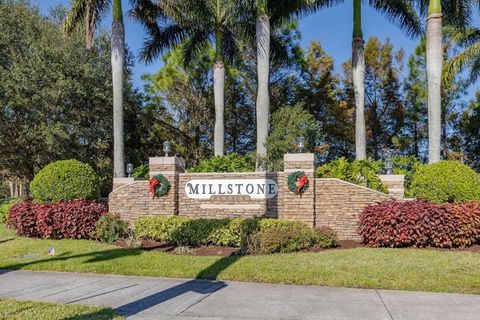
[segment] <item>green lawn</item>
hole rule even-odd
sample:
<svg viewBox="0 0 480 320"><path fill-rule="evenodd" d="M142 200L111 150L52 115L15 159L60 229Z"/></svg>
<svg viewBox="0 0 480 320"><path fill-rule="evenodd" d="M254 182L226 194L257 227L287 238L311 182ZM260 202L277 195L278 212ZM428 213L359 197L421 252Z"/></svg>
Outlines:
<svg viewBox="0 0 480 320"><path fill-rule="evenodd" d="M351 287L469 293L480 294L480 254L469 252L450 252L420 249L380 249L360 248L348 250L330 250L318 253L304 253L222 258L218 257L183 256L157 252L147 252L136 249L125 249L92 241L80 240L42 240L15 237L13 233L0 226L0 268L34 270L46 270L122 274L129 275L219 279L262 282ZM54 243L57 255L53 257L48 256L47 250Z"/></svg>
<svg viewBox="0 0 480 320"><path fill-rule="evenodd" d="M121 320L125 318L120 316L119 316L110 309L95 307L91 307L75 305L64 305L26 301L8 300L0 299L0 320L37 320L41 319L58 320Z"/></svg>

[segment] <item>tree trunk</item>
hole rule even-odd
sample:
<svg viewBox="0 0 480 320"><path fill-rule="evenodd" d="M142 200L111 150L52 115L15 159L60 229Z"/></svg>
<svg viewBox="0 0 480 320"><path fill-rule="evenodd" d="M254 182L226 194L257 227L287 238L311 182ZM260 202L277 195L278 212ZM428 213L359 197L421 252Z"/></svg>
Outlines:
<svg viewBox="0 0 480 320"><path fill-rule="evenodd" d="M356 118L355 134L356 158L358 160L362 160L366 158L366 132L365 119L364 100L365 88L364 84L365 74L364 45L363 38L355 38L353 41L352 65L353 77L353 83L355 96Z"/></svg>
<svg viewBox="0 0 480 320"><path fill-rule="evenodd" d="M366 158L366 137L365 116L364 105L365 85L364 87L365 71L364 43L361 25L361 0L354 0L353 2L354 24L352 50L352 62L353 82L355 98L356 115L355 138L355 143L356 147L355 152L357 160L362 160Z"/></svg>
<svg viewBox="0 0 480 320"><path fill-rule="evenodd" d="M257 128L257 154L256 167L257 171L266 171L266 155L267 157L266 141L268 136L269 126L269 74L270 52L270 26L269 17L265 14L257 16L256 27L257 53L257 70L258 82L256 108Z"/></svg>
<svg viewBox="0 0 480 320"><path fill-rule="evenodd" d="M428 129L429 137L429 163L434 163L440 161L441 143L441 78L443 58L442 41L442 14L437 12L439 8L433 12L429 11L429 15L427 19L426 45L427 65L428 91L428 121L429 125Z"/></svg>
<svg viewBox="0 0 480 320"><path fill-rule="evenodd" d="M214 89L215 111L215 118L214 141L214 152L215 156L224 156L224 97L225 75L225 67L223 61L217 61L214 66Z"/></svg>
<svg viewBox="0 0 480 320"><path fill-rule="evenodd" d="M125 48L125 35L121 5L121 0L113 0L113 16L112 31L111 54L113 89L113 119L114 165L114 177L125 177L124 150L124 131L123 108L123 75Z"/></svg>

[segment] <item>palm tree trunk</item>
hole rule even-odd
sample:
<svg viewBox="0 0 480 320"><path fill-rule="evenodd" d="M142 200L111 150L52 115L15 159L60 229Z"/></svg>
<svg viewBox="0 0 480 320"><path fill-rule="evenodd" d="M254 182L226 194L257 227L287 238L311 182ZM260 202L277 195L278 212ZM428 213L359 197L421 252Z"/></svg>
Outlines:
<svg viewBox="0 0 480 320"><path fill-rule="evenodd" d="M268 15L264 13L257 17L256 26L257 54L257 70L258 82L256 108L257 126L257 156L256 167L257 171L266 171L265 161L267 154L266 144L269 128L269 74L270 52L270 24Z"/></svg>
<svg viewBox="0 0 480 320"><path fill-rule="evenodd" d="M113 87L113 119L114 165L114 177L125 177L124 151L124 132L123 109L123 75L125 48L125 34L123 20L123 15L121 5L121 0L113 0L113 16L112 29L111 52L112 73Z"/></svg>
<svg viewBox="0 0 480 320"><path fill-rule="evenodd" d="M362 160L366 158L366 135L365 118L364 103L365 85L364 87L365 71L364 43L361 25L361 0L354 0L354 27L352 49L352 62L353 82L355 98L356 114L356 128L355 132L356 158L358 160Z"/></svg>
<svg viewBox="0 0 480 320"><path fill-rule="evenodd" d="M428 89L428 101L429 143L429 163L434 163L440 161L441 143L441 79L443 58L442 39L442 14L440 0L430 0L429 13L427 20L426 45L427 65Z"/></svg>
<svg viewBox="0 0 480 320"><path fill-rule="evenodd" d="M214 156L224 156L224 101L225 79L225 66L223 61L222 44L222 34L220 30L217 30L215 37L215 45L216 45L214 70L213 74L214 82L214 93L215 115L214 142Z"/></svg>

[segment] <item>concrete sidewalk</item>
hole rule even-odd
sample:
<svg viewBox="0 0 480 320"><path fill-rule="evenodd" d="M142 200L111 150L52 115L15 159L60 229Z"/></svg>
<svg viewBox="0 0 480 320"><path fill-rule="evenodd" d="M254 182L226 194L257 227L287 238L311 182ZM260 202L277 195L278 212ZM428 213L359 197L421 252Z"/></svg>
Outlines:
<svg viewBox="0 0 480 320"><path fill-rule="evenodd" d="M480 296L472 295L449 294L380 290L263 284L222 281L191 280L68 273L17 271L0 270L0 297L70 304L100 305L112 307L129 319L181 319L185 320L202 319L346 319L364 320L387 319L405 320L424 319L440 320L445 319L480 320Z"/></svg>

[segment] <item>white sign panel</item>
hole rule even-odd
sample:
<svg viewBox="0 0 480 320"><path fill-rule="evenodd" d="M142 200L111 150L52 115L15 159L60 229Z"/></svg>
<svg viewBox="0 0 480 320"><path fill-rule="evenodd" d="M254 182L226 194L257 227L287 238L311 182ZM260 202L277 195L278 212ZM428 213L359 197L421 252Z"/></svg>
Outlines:
<svg viewBox="0 0 480 320"><path fill-rule="evenodd" d="M274 197L277 195L278 189L277 183L273 180L269 179L227 179L223 180L191 180L186 183L185 188L185 192L188 197L194 199L210 199L211 196L217 195L240 196L248 195L253 199L269 199Z"/></svg>

